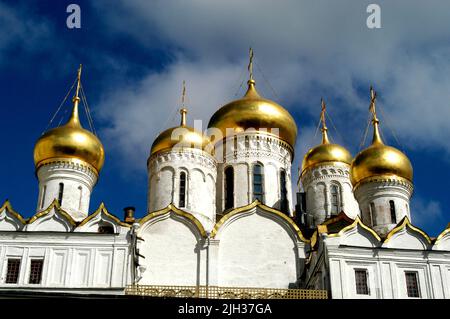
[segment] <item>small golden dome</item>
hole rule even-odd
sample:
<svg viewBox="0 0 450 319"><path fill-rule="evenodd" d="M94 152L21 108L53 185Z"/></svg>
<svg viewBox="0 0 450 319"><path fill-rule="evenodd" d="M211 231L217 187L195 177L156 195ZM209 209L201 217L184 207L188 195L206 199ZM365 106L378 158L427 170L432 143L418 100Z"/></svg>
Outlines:
<svg viewBox="0 0 450 319"><path fill-rule="evenodd" d="M351 166L352 157L348 150L341 146L337 144L331 144L328 137L327 129L325 121L325 116L326 108L325 103L322 98L322 108L321 117L322 129L321 127L322 135L322 143L314 147L307 152L303 159L302 166L302 174L306 169L311 168L320 164L333 163L343 163Z"/></svg>
<svg viewBox="0 0 450 319"><path fill-rule="evenodd" d="M271 134L272 129L279 129L279 138L287 143L294 149L297 133L297 127L294 120L287 110L278 104L270 100L262 98L256 90L254 80L250 79L248 82L248 89L243 98L231 102L222 107L213 115L208 124L208 128L216 128L220 130L223 137L232 135L236 132L241 132L251 128Z"/></svg>
<svg viewBox="0 0 450 319"><path fill-rule="evenodd" d="M78 105L76 104L73 109L72 116L65 125L49 130L38 139L34 149L34 162L37 169L44 164L54 159L76 159L81 160L90 165L99 173L103 165L105 157L103 146L97 137L90 132L82 128L78 116Z"/></svg>
<svg viewBox="0 0 450 319"><path fill-rule="evenodd" d="M183 107L180 111L181 115L181 122L180 126L170 128L160 133L153 143L151 149L150 156L157 153L168 150L172 150L188 148L196 148L204 151L212 155L213 148L210 144L210 139L205 135L186 125L186 116L187 110Z"/></svg>
<svg viewBox="0 0 450 319"><path fill-rule="evenodd" d="M77 87L75 96L73 100L74 105L70 119L65 125L49 130L40 137L36 143L34 149L34 161L36 170L46 163L57 160L81 161L93 167L98 175L104 163L105 158L103 145L95 135L85 129L81 126L78 114L78 106L80 99L78 95L80 88L81 64L78 72Z"/></svg>
<svg viewBox="0 0 450 319"><path fill-rule="evenodd" d="M346 164L350 166L352 161L352 157L348 150L341 146L337 144L330 144L326 134L326 130L324 130L324 137L321 144L309 150L304 157L302 164L302 175L305 170L316 166L320 164L333 163L342 163Z"/></svg>
<svg viewBox="0 0 450 319"><path fill-rule="evenodd" d="M413 175L413 169L410 161L406 155L399 150L393 147L385 145L382 140L379 131L379 121L376 116L375 107L375 94L371 88L372 96L371 110L373 113L373 121L374 131L372 144L367 148L360 152L354 159L351 166L351 181L354 187L360 183L371 178L394 178L405 179L412 183Z"/></svg>

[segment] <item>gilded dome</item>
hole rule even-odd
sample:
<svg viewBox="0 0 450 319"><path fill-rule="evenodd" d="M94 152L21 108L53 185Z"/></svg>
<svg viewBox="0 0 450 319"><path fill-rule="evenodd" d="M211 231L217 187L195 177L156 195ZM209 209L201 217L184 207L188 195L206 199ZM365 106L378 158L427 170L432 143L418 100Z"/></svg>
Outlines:
<svg viewBox="0 0 450 319"><path fill-rule="evenodd" d="M186 148L197 148L205 151L210 154L212 154L213 148L210 144L210 139L205 135L197 131L193 128L186 125L186 116L187 110L183 108L180 112L182 116L181 122L180 126L170 128L160 133L153 143L150 152L150 156L157 153L168 150L179 148L181 149Z"/></svg>
<svg viewBox="0 0 450 319"><path fill-rule="evenodd" d="M104 153L104 149L98 138L90 132L82 128L78 115L78 102L79 98L74 98L74 106L71 117L65 125L49 130L38 139L34 148L34 161L36 169L50 161L59 159L80 160L90 165L95 169L98 175L103 165L105 157Z"/></svg>
<svg viewBox="0 0 450 319"><path fill-rule="evenodd" d="M367 179L374 177L387 177L392 178L399 177L412 182L413 174L413 169L411 163L406 155L394 147L388 146L383 143L379 135L378 128L378 123L375 123L375 128L374 139L371 145L367 148L359 153L354 159L351 166L351 181L354 186Z"/></svg>
<svg viewBox="0 0 450 319"><path fill-rule="evenodd" d="M373 178L405 179L412 183L413 175L413 169L411 163L406 155L399 150L393 147L385 145L382 140L379 131L379 121L377 117L375 105L376 101L376 93L371 86L371 99L370 110L373 115L372 124L373 122L373 137L372 144L367 148L357 154L352 163L351 168L351 181L354 187L364 181Z"/></svg>
<svg viewBox="0 0 450 319"><path fill-rule="evenodd" d="M321 164L332 163L342 163L346 164L350 166L352 161L352 157L348 150L342 146L335 144L330 143L327 134L326 128L323 129L323 135L322 144L316 146L309 150L306 154L303 159L302 166L302 175L305 170L316 166Z"/></svg>
<svg viewBox="0 0 450 319"><path fill-rule="evenodd" d="M278 129L279 138L286 142L294 149L297 133L297 127L293 118L288 111L278 104L270 100L261 97L256 90L255 85L255 80L248 80L248 89L245 95L240 99L230 102L219 109L211 118L207 128L216 128L220 130L223 137L252 128L256 130L266 132L270 134L273 129Z"/></svg>

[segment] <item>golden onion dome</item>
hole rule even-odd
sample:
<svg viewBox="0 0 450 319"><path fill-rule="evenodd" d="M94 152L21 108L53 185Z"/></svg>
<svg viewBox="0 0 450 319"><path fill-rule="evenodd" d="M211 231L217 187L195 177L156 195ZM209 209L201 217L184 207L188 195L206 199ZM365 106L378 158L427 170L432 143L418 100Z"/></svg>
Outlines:
<svg viewBox="0 0 450 319"><path fill-rule="evenodd" d="M322 135L322 143L314 147L307 152L303 159L302 166L302 175L306 170L321 164L333 163L344 164L350 166L352 161L352 157L348 150L342 146L335 144L330 143L328 136L327 129L325 122L325 104L322 99L322 111L321 115L322 129L321 127Z"/></svg>
<svg viewBox="0 0 450 319"><path fill-rule="evenodd" d="M209 138L205 135L186 125L186 116L187 110L183 107L180 111L181 115L181 122L180 126L170 128L160 133L153 143L150 152L150 156L163 151L190 148L196 148L204 151L210 154L212 154L213 149Z"/></svg>
<svg viewBox="0 0 450 319"><path fill-rule="evenodd" d="M382 140L379 131L379 121L376 116L375 107L375 100L376 96L372 90L372 97L371 110L373 113L373 118L372 122L374 127L372 144L367 148L360 152L354 159L351 166L351 181L354 187L360 183L374 178L405 179L412 183L413 177L413 169L410 161L406 155L399 150L393 147L385 145Z"/></svg>
<svg viewBox="0 0 450 319"><path fill-rule="evenodd" d="M40 137L36 143L34 149L34 161L36 169L49 162L57 160L68 160L73 162L77 162L81 161L89 165L94 168L98 175L103 165L105 157L103 145L95 135L85 129L81 126L78 114L78 105L80 98L78 97L79 83L79 79L81 71L81 67L79 68L77 92L73 100L74 104L71 116L69 120L65 125L49 130Z"/></svg>
<svg viewBox="0 0 450 319"><path fill-rule="evenodd" d="M261 97L256 90L255 85L255 81L251 78L248 82L248 89L243 98L233 101L223 106L213 115L208 124L208 128L216 128L220 130L223 137L227 137L236 133L251 129L267 133L277 133L280 139L286 142L294 149L297 133L297 127L293 118L285 108L278 104L270 100ZM278 132L273 130L278 128Z"/></svg>

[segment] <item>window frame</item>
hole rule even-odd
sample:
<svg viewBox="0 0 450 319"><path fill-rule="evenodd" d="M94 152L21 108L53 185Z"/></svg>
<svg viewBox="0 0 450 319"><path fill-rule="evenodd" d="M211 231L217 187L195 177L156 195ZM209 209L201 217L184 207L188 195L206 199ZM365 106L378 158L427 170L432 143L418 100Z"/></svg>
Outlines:
<svg viewBox="0 0 450 319"><path fill-rule="evenodd" d="M38 285L42 284L43 275L44 263L44 258L35 257L31 257L33 258L30 258L29 270L28 277L28 284L33 285ZM39 279L38 282L32 282L33 269L32 268L33 266L33 262L40 262L40 269L38 274L37 277Z"/></svg>
<svg viewBox="0 0 450 319"><path fill-rule="evenodd" d="M186 208L187 206L187 174L185 171L181 171L179 175L179 189L178 187L179 192L178 201L179 208ZM184 177L184 178L181 177L185 176Z"/></svg>
<svg viewBox="0 0 450 319"><path fill-rule="evenodd" d="M406 292L406 296L409 298L422 298L421 294L419 278L419 274L418 271L406 270L404 272L405 284ZM417 296L410 296L410 287L408 281L408 275L414 275L415 283L417 292Z"/></svg>
<svg viewBox="0 0 450 319"><path fill-rule="evenodd" d="M6 266L5 275L4 284L12 285L16 285L19 283L21 267L22 267L22 258L20 257L7 257L6 260ZM17 272L15 275L15 281L9 281L8 279L10 275L10 261L18 261Z"/></svg>
<svg viewBox="0 0 450 319"><path fill-rule="evenodd" d="M262 203L264 203L264 166L261 162L257 162L253 165L252 170L252 191L253 201L257 199ZM261 192L256 193L255 190L255 185L260 185L261 189ZM255 182L255 178L256 176L260 176L262 180L258 183ZM255 170L258 166L260 168L260 172L255 174ZM257 197L260 196L260 199Z"/></svg>
<svg viewBox="0 0 450 319"><path fill-rule="evenodd" d="M354 268L355 282L355 289L356 295L360 295L369 296L371 295L370 292L369 278L369 274L368 269L362 268ZM358 280L361 279L356 275L359 273L364 273L365 277L365 286L363 286L361 284ZM359 291L360 287L364 288L364 292ZM368 293L363 293L366 292Z"/></svg>

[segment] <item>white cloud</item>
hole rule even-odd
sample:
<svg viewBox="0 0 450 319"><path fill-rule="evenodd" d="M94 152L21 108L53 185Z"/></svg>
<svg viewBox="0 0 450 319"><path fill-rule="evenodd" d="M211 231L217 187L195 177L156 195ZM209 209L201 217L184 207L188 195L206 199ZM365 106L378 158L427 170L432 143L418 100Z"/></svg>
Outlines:
<svg viewBox="0 0 450 319"><path fill-rule="evenodd" d="M450 45L449 38L450 2L436 1L431 4L415 1L377 1L382 10L382 30L369 30L366 26L366 7L371 2L341 1L337 2L263 1L146 1L124 1L110 9L104 2L98 6L113 32L126 33L148 48L165 47L177 56L174 63L161 73L151 73L143 80L115 94L115 103L121 105L108 115L113 127L106 132L128 158L130 152L143 148L147 151L157 132L178 104L181 81L187 79L192 108L194 117L206 120L219 106L234 98L231 88L237 86L242 79L236 80L245 68L248 45L254 46L257 65L255 71L259 89L266 97L274 99L298 115L299 134L295 162L300 165L305 149L305 134L313 124L304 122L302 114L318 116L320 95L325 97L344 143L354 154L357 150L366 124L368 104L368 86L373 83L378 92L383 131L389 138L392 126L406 150L428 148L450 150L450 133L446 119L450 117L450 108L445 105L450 99ZM274 96L266 82L266 77L278 94ZM144 161L141 156L135 163L141 167ZM124 14L134 19L123 19ZM394 140L390 137L387 142L392 144ZM109 96L105 104L112 103ZM258 69L263 68L264 76Z"/></svg>
<svg viewBox="0 0 450 319"><path fill-rule="evenodd" d="M433 200L426 200L417 197L413 197L411 201L411 218L413 224L425 229L435 228L435 225L440 225L444 224L445 220L443 212L441 206L440 202ZM435 234L428 234L431 235L437 235Z"/></svg>

